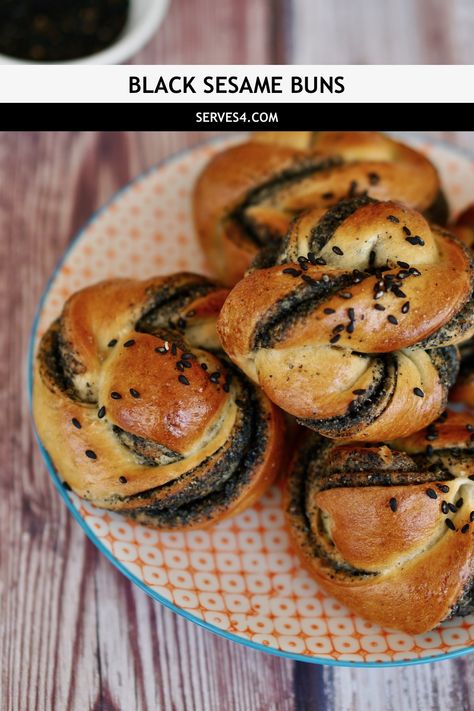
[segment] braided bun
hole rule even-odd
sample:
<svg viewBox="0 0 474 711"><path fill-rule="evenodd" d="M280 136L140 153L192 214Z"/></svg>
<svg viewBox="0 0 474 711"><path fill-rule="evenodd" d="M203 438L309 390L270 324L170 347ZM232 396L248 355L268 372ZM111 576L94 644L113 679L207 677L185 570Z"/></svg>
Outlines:
<svg viewBox="0 0 474 711"><path fill-rule="evenodd" d="M286 489L285 508L291 537L305 565L321 586L358 614L378 624L413 634L427 632L449 617L474 613L473 582L474 480L473 417L450 413L447 419L409 437L390 444L365 445L332 443L314 434L308 434L297 455Z"/></svg>
<svg viewBox="0 0 474 711"><path fill-rule="evenodd" d="M378 202L366 196L342 202L332 208L307 211L294 221L276 265L252 272L232 290L221 311L218 329L225 351L236 364L261 387L274 402L308 426L329 437L374 440L403 436L429 424L444 409L448 391L458 372L458 352L453 346L474 332L473 265L468 251L454 236L429 224L418 212L394 202Z"/></svg>
<svg viewBox="0 0 474 711"><path fill-rule="evenodd" d="M428 159L413 149L375 132L290 132L257 134L250 140L221 152L211 160L197 181L194 197L195 224L206 255L216 276L226 284L234 284L240 279L255 256L263 248L275 247L286 233L292 219L304 209L312 207L329 207L345 197L366 192L377 199L395 199L417 209L444 225L447 218L447 204L441 192L438 174Z"/></svg>
<svg viewBox="0 0 474 711"><path fill-rule="evenodd" d="M276 408L220 355L215 326L217 315L227 292L204 277L185 273L140 281L116 279L96 284L75 294L67 301L59 319L53 323L41 340L36 365L34 385L34 415L38 433L66 485L80 496L101 507L115 510L157 528L187 528L205 525L247 507L262 494L276 474L281 457L282 419Z"/></svg>

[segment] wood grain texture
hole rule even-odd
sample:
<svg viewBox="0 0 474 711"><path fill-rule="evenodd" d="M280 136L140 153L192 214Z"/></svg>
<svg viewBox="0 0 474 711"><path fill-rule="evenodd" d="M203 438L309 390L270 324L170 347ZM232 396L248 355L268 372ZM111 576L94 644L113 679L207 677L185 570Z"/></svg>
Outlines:
<svg viewBox="0 0 474 711"><path fill-rule="evenodd" d="M290 710L297 709L472 709L470 689L474 683L474 658L403 669L364 670L321 667L284 660L230 643L188 622L148 598L124 578L94 548L71 517L53 488L33 439L25 383L25 356L36 306L48 278L71 237L92 212L129 179L171 153L200 141L202 133L44 133L40 134L0 134L0 449L2 466L0 476L0 652L1 674L0 708L24 711L116 711L168 709ZM445 137L474 147L473 133Z"/></svg>

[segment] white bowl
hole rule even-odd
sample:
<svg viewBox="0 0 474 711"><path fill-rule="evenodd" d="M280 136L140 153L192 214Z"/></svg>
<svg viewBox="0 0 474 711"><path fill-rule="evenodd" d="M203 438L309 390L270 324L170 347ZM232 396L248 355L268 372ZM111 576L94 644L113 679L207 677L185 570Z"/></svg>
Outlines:
<svg viewBox="0 0 474 711"><path fill-rule="evenodd" d="M53 64L118 64L125 61L143 47L156 31L164 16L169 4L170 0L130 0L129 16L126 25L115 42L102 51L79 59L62 62L56 62ZM49 63L23 60L0 54L0 64L18 64L45 65Z"/></svg>

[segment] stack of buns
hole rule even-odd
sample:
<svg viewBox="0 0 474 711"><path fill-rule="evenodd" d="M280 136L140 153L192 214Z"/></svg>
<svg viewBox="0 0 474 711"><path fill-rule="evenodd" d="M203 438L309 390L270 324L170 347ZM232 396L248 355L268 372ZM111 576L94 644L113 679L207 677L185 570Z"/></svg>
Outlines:
<svg viewBox="0 0 474 711"><path fill-rule="evenodd" d="M430 630L447 618L474 610L473 584L474 484L474 417L445 411L450 391L457 379L463 350L462 378L454 389L456 399L474 404L474 378L469 379L474 331L474 216L471 209L450 230L448 208L436 169L424 155L381 134L344 132L261 133L214 156L199 177L194 190L194 217L198 235L216 281L187 272L140 281L111 279L73 294L40 342L34 377L34 414L38 432L66 486L84 499L160 529L186 529L208 525L253 504L279 474L285 474L285 507L290 534L303 563L326 590L369 620L412 633Z"/></svg>

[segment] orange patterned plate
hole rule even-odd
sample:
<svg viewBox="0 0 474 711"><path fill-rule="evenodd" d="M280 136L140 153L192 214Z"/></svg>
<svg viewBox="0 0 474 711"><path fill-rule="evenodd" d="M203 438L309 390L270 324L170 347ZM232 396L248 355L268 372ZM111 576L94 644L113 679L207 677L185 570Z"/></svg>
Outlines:
<svg viewBox="0 0 474 711"><path fill-rule="evenodd" d="M431 633L413 636L382 628L358 617L334 599L327 596L305 572L291 548L285 528L280 489L274 486L254 508L204 531L162 533L149 529L111 512L100 510L64 490L46 452L42 450L53 480L72 513L99 549L130 579L158 601L196 623L231 640L294 659L325 664L365 666L402 665L462 655L474 650L474 615L449 621ZM196 177L210 157L233 139L225 138L171 157L125 187L83 227L65 254L46 288L34 323L29 362L30 387L35 344L50 322L59 314L64 300L74 291L91 283L114 275L140 278L181 269L207 273L205 258L194 235L191 210L191 192ZM427 154L439 168L453 212L457 212L474 199L474 158L444 144L400 134Z"/></svg>

